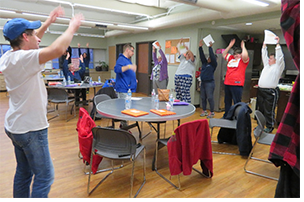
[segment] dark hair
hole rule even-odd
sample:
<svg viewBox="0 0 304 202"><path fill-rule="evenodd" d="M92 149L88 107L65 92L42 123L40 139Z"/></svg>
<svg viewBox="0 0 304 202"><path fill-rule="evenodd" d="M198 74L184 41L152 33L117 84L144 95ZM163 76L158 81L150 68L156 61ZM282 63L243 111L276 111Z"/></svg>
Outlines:
<svg viewBox="0 0 304 202"><path fill-rule="evenodd" d="M28 35L32 35L33 33L33 29L28 29L26 30L20 35L15 39L11 40L9 38L5 37L6 40L10 42L10 46L13 48L15 47L19 47L22 42L23 36L22 37L23 33L24 33Z"/></svg>
<svg viewBox="0 0 304 202"><path fill-rule="evenodd" d="M134 48L130 43L128 43L123 46L123 51L124 53L126 49L129 48L130 49L131 48L135 49Z"/></svg>
<svg viewBox="0 0 304 202"><path fill-rule="evenodd" d="M234 54L241 54L242 53L242 49L238 47L234 49Z"/></svg>
<svg viewBox="0 0 304 202"><path fill-rule="evenodd" d="M269 54L269 57L272 56L276 57L275 56L275 52L274 54L273 52Z"/></svg>

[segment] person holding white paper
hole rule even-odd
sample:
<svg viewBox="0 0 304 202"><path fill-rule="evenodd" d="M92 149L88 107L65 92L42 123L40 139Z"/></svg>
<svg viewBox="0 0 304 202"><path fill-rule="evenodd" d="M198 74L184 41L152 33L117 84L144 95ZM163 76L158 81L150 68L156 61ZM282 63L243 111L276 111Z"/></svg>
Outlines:
<svg viewBox="0 0 304 202"><path fill-rule="evenodd" d="M158 42L158 45L160 56L157 57L156 47L154 45L153 48L153 54L152 54L154 65L150 79L152 80L153 88L155 91L156 92L157 92L157 88L164 89L166 89L168 84L168 75L167 66L168 64L167 59L164 53L161 48L161 46Z"/></svg>
<svg viewBox="0 0 304 202"><path fill-rule="evenodd" d="M281 47L279 43L279 37L276 37L277 43L275 50L275 53L270 53L268 58L268 54L267 47L264 41L262 50L262 60L264 67L261 73L258 84L258 89L257 100L258 108L265 117L266 121L266 125L265 132L271 133L274 128L275 120L275 109L279 96L279 89L277 86L280 78L285 67L284 56Z"/></svg>
<svg viewBox="0 0 304 202"><path fill-rule="evenodd" d="M178 48L178 52L180 53L179 59L180 59L180 63L176 72L175 75L174 81L175 85L176 99L186 102L191 103L191 101L190 88L192 84L193 76L195 69L195 57L191 50L190 51L186 45L185 47L187 51L185 52L187 53L181 54ZM179 43L182 43L182 39L181 39Z"/></svg>
<svg viewBox="0 0 304 202"><path fill-rule="evenodd" d="M233 55L228 53L235 43L235 39L232 39L227 47L222 54L223 58L228 62L227 65L227 70L224 83L225 85L225 96L224 100L225 104L225 113L223 117L224 118L225 118L229 110L232 105L232 101L233 101L235 105L236 103L241 102L244 83L245 83L245 72L247 67L249 63L249 58L247 49L246 49L244 41L241 42L241 48L236 48Z"/></svg>
<svg viewBox="0 0 304 202"><path fill-rule="evenodd" d="M202 106L203 110L200 116L207 116L207 118L211 118L214 117L214 90L215 88L214 73L216 69L217 65L217 60L212 48L213 43L209 41L209 46L208 48L209 52L209 56L207 60L206 58L202 48L203 44L203 40L200 40L199 45L199 49L200 59L202 63L201 73L200 74L201 82L200 91L202 102ZM206 109L207 109L207 100L208 100L210 108L210 113L209 115Z"/></svg>

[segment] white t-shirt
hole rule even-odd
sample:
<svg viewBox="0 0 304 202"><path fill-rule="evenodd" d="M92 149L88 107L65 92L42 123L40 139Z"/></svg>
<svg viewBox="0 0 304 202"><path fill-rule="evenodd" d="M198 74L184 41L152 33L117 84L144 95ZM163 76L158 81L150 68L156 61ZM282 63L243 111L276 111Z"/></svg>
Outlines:
<svg viewBox="0 0 304 202"><path fill-rule="evenodd" d="M180 65L179 65L177 70L175 74L176 75L189 75L193 76L195 69L195 59L193 62L189 59L190 60L186 60L186 59L183 54L182 56L181 54L180 59Z"/></svg>
<svg viewBox="0 0 304 202"><path fill-rule="evenodd" d="M0 59L0 69L5 77L6 87L10 95L9 102L9 108L5 116L5 120L4 125L7 130L12 133L18 134L45 129L49 126L46 115L47 113L47 93L45 85L42 79L41 71L44 69L44 64L40 65L39 62L39 55L40 49L33 50L29 50L7 51Z"/></svg>
<svg viewBox="0 0 304 202"><path fill-rule="evenodd" d="M264 67L261 73L261 75L259 79L258 86L262 88L276 88L276 87L278 84L280 78L285 67L284 56L282 50L280 46L279 46L275 48L276 54L275 52L276 63L270 66L269 67L268 56L267 46L266 48L262 48L262 59Z"/></svg>

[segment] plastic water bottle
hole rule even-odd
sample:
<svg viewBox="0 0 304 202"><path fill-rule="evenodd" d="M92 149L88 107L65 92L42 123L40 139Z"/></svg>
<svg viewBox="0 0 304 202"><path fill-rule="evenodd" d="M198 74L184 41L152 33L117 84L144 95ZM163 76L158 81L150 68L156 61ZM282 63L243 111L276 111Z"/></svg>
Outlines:
<svg viewBox="0 0 304 202"><path fill-rule="evenodd" d="M174 101L173 94L170 94L169 98L170 108L171 112L173 109L173 105Z"/></svg>
<svg viewBox="0 0 304 202"><path fill-rule="evenodd" d="M132 93L130 88L127 93L127 95L125 99L125 109L130 109L131 107L131 103Z"/></svg>
<svg viewBox="0 0 304 202"><path fill-rule="evenodd" d="M151 98L152 106L153 106L155 99L156 94L154 88L151 93Z"/></svg>
<svg viewBox="0 0 304 202"><path fill-rule="evenodd" d="M154 107L157 111L159 108L159 101L157 93L155 96L154 105Z"/></svg>
<svg viewBox="0 0 304 202"><path fill-rule="evenodd" d="M67 85L70 85L71 84L71 80L69 75L68 78Z"/></svg>
<svg viewBox="0 0 304 202"><path fill-rule="evenodd" d="M89 85L90 85L94 84L92 82L92 77L90 77L89 81Z"/></svg>
<svg viewBox="0 0 304 202"><path fill-rule="evenodd" d="M66 83L66 78L64 76L63 79L62 85L64 86L68 85Z"/></svg>
<svg viewBox="0 0 304 202"><path fill-rule="evenodd" d="M99 75L98 78L98 83L101 83L101 79Z"/></svg>

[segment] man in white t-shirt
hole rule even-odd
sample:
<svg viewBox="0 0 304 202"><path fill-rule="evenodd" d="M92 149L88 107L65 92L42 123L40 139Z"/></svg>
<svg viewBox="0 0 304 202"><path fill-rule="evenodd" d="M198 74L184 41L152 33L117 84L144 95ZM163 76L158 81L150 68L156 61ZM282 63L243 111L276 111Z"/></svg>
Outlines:
<svg viewBox="0 0 304 202"><path fill-rule="evenodd" d="M41 72L44 68L46 62L59 57L64 53L71 42L73 35L78 29L84 17L80 13L70 20L69 28L49 46L39 50L39 44L45 32L50 25L55 22L57 17L64 15L64 11L61 7L57 7L50 14L49 18L41 25L40 21L29 22L28 20L21 18L17 18L7 21L3 28L3 34L6 40L8 40L12 48L3 55L0 59L0 71L4 74L7 90L10 94L9 103L9 110L6 112L4 125L6 133L13 143L17 165L14 181L13 192L13 196L19 198L26 198L31 197L38 198L47 197L54 179L54 170L48 146L48 123L46 115L47 113L47 94L44 82L43 83ZM32 177L33 182L31 187Z"/></svg>
<svg viewBox="0 0 304 202"><path fill-rule="evenodd" d="M281 47L279 43L279 37L276 37L277 41L277 44L275 48L275 54L271 53L268 58L268 53L266 44L264 42L262 49L262 60L264 67L261 73L258 84L258 89L257 100L258 108L265 117L266 121L266 125L265 132L271 133L274 128L275 120L275 110L277 103L279 95L279 89L277 86L280 78L285 67L284 56Z"/></svg>

